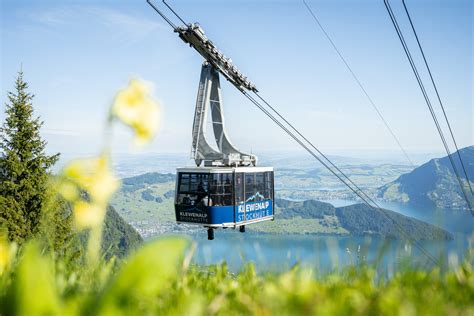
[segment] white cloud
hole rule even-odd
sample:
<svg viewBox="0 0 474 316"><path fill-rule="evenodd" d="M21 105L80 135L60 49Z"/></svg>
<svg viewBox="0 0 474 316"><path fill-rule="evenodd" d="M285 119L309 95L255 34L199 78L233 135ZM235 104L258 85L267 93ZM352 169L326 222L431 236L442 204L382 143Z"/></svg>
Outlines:
<svg viewBox="0 0 474 316"><path fill-rule="evenodd" d="M151 33L159 29L164 27L162 24L154 20L146 19L122 12L116 10L100 8L89 9L90 14L99 20L102 25L107 28L114 31L117 39L127 42L133 42L142 40Z"/></svg>
<svg viewBox="0 0 474 316"><path fill-rule="evenodd" d="M63 24L67 22L67 18L70 14L71 13L69 8L54 8L56 9L41 12L37 12L30 14L30 16L34 21L39 22L48 26L57 26Z"/></svg>
<svg viewBox="0 0 474 316"><path fill-rule="evenodd" d="M34 12L29 15L32 20L47 27L54 28L62 27L70 25L80 25L86 23L90 26L92 24L97 25L98 28L102 27L114 33L113 39L126 43L133 43L142 40L151 33L166 27L159 19L154 20L145 18L141 15L133 15L132 11L121 11L107 7L75 5L66 7L57 7L41 12Z"/></svg>

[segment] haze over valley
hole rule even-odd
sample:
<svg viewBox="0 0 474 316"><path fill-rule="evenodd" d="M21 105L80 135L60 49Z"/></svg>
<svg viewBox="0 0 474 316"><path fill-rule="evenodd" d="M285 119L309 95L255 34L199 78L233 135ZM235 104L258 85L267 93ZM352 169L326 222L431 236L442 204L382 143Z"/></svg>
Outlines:
<svg viewBox="0 0 474 316"><path fill-rule="evenodd" d="M344 226L342 216L349 214L350 210L367 214L371 211L366 207L348 206L361 203L352 192L341 186L337 179L322 168L306 169L306 163L299 160L286 160L288 163L279 163L279 159L274 157L277 206L276 221L249 227L249 232L343 235L349 234L360 235L373 233L383 236L394 235L391 231L369 229L367 225L359 223L360 227L348 225ZM121 190L115 194L112 203L124 219L135 227L146 238L163 233L192 233L203 232L199 226L175 224L174 199L175 180L174 169L177 164L192 165L185 155L178 156L170 155L148 155L142 157L123 157L115 167L122 174L129 174L129 170L153 170L159 164L161 172L145 173L141 175L124 178ZM379 193L389 186L416 173L411 166L386 162L366 164L355 158L336 157L341 168L351 179L380 201L382 206L396 211L448 229L443 238L450 238L449 233L457 233L450 219L445 223L437 223L433 214L446 213L453 212L462 217L467 210L458 208L459 195L455 200L446 199L451 195L445 195L443 202L446 206L444 211L434 208L433 204L418 204L413 207L408 200L394 203ZM433 239L433 229L429 234L420 221L418 239ZM456 183L451 181L444 189L457 192ZM469 233L469 224L458 229L464 233ZM430 192L421 193L424 188L420 186L419 195L433 196ZM466 160L470 165L474 164L473 158L466 154ZM377 227L386 226L372 217ZM474 147L465 148L462 154L471 152ZM328 214L321 215L321 209L329 208ZM470 218L466 217L468 223L474 223ZM418 168L427 168L425 164Z"/></svg>

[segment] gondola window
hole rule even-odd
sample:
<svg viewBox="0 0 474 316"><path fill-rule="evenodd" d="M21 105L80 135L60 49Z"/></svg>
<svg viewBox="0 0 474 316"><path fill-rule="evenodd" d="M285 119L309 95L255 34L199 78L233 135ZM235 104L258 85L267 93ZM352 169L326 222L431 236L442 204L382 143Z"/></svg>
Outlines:
<svg viewBox="0 0 474 316"><path fill-rule="evenodd" d="M181 173L179 180L179 186L178 203L185 205L197 205L204 204L206 207L208 204L207 200L209 195L209 175L202 173Z"/></svg>
<svg viewBox="0 0 474 316"><path fill-rule="evenodd" d="M213 206L224 206L233 205L233 189L232 191L233 183L233 173L221 173L219 174L211 174L211 181L210 196Z"/></svg>

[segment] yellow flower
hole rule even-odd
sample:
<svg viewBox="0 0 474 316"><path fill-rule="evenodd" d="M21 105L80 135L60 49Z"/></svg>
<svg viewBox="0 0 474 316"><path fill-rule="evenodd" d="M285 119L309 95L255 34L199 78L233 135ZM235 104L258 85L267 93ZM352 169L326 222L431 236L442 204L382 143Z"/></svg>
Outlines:
<svg viewBox="0 0 474 316"><path fill-rule="evenodd" d="M119 188L119 181L112 173L108 156L105 153L97 157L75 160L66 165L61 172L58 184L58 193L62 195L65 199L73 204L73 212L76 224L79 229L90 228L96 227L102 224L105 214L108 202L113 193ZM85 190L88 194L87 197L81 197L80 192Z"/></svg>
<svg viewBox="0 0 474 316"><path fill-rule="evenodd" d="M152 140L158 129L159 125L159 103L152 98L150 94L150 84L132 78L129 83L128 87L118 92L111 107L110 118L117 118L125 124L131 127L135 133L135 144L142 145Z"/></svg>
<svg viewBox="0 0 474 316"><path fill-rule="evenodd" d="M56 189L58 193L64 197L67 201L72 201L70 202L77 200L79 196L79 191L77 185L76 185L72 182L65 179L59 179L56 183Z"/></svg>
<svg viewBox="0 0 474 316"><path fill-rule="evenodd" d="M15 254L16 250L16 244L14 243L9 243L6 236L2 235L1 237L0 235L0 274L1 276L6 269L7 269L11 262Z"/></svg>
<svg viewBox="0 0 474 316"><path fill-rule="evenodd" d="M105 153L100 156L92 158L78 159L73 161L63 168L62 175L68 180L73 182L81 189L86 190L89 194L91 201L102 205L106 205L111 196L119 188L119 180L112 174L108 157ZM66 199L74 194L62 194ZM64 185L69 186L66 181Z"/></svg>
<svg viewBox="0 0 474 316"><path fill-rule="evenodd" d="M105 206L100 205L83 201L79 201L74 203L73 210L75 222L76 226L80 229L97 227L97 226L101 225L104 219L105 213Z"/></svg>

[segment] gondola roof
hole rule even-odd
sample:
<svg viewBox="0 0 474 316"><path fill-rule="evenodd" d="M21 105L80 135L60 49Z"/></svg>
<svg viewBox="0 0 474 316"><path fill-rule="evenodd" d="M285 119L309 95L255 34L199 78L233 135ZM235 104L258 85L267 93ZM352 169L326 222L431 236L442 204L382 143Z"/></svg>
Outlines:
<svg viewBox="0 0 474 316"><path fill-rule="evenodd" d="M273 167L255 167L250 167L187 167L177 168L177 173L226 173L237 172L248 173L265 172L274 171Z"/></svg>

